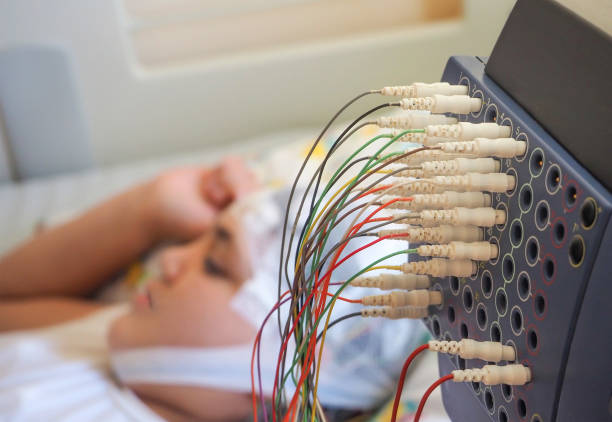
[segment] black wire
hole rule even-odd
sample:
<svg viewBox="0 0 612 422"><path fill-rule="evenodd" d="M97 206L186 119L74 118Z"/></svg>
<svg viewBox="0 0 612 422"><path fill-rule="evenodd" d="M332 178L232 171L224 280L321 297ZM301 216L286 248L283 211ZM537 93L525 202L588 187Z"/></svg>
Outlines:
<svg viewBox="0 0 612 422"><path fill-rule="evenodd" d="M333 144L320 167L320 171L317 185L319 184L324 167L332 152L336 150L342 142L349 138L344 136L361 120L371 114L381 109L392 106L398 106L400 103L384 103L373 108L364 113L353 121L341 134ZM292 228L288 246L290 252L293 241L296 227L300 217L305 198L312 184L314 177L312 178L305 192L299 208ZM296 286L295 279L293 285L289 282L288 266L290 253L288 253L284 263L285 277L290 290L296 291ZM280 312L277 312L277 319L281 338L285 338L289 331L290 319L286 322L284 333L282 331L280 321ZM288 205L283 231L283 237L281 247L281 265L283 260L286 226L286 222L288 218L289 204ZM277 296L280 298L282 279L282 267L279 265L279 279L277 292ZM321 138L317 138L307 158L308 158ZM295 297L293 295L290 309L294 310L295 304ZM308 218L312 218L312 208ZM285 363L283 358L282 366L284 370ZM301 168L298 178L301 173L305 165ZM294 188L292 188L291 198L293 196ZM293 186L297 186L297 178ZM348 106L347 104L342 110ZM339 113L332 120L336 118ZM298 249L299 243L296 247Z"/></svg>
<svg viewBox="0 0 612 422"><path fill-rule="evenodd" d="M325 133L342 112L355 102L366 96L378 92L376 91L366 91L349 100L344 106L340 108L325 126L313 144L310 150L304 160L293 182L288 199L284 218L280 254L278 277L278 297L280 295L282 280L282 264L284 256L284 252L287 226L291 204L298 182L308 162L316 147ZM277 311L277 318L279 333L282 335L281 319L280 318L281 313ZM288 281L289 288L292 287ZM276 408L276 403L272 405ZM281 402L284 400L281 397ZM284 360L283 362L283 369L284 367Z"/></svg>
<svg viewBox="0 0 612 422"><path fill-rule="evenodd" d="M345 315L336 319L329 323L327 327L327 332L333 326L347 319L359 316L361 316L361 312L354 312ZM320 340L323 334L323 332L322 332L318 334L316 341L318 343Z"/></svg>
<svg viewBox="0 0 612 422"><path fill-rule="evenodd" d="M369 115L384 108L399 105L399 103L383 103L369 110L358 117L350 124L345 129L336 140L326 155L323 162L319 167L320 171L315 172L315 173L311 179L301 201L292 229L288 247L290 251L295 233L299 218L300 218L305 199L318 172L317 188L320 182L322 174L322 170L333 152L341 145L339 144L349 138L345 136L357 123ZM290 289L292 288L289 281L288 266L290 256L290 252L286 257L284 266L285 270L285 277ZM311 203L311 208L308 216L307 223L309 222L312 217L313 210L316 197L316 191ZM280 284L277 294L280 296ZM295 247L299 249L299 242ZM284 330L288 332L288 327ZM283 258L281 256L281 263Z"/></svg>
<svg viewBox="0 0 612 422"><path fill-rule="evenodd" d="M309 188L317 174L322 175L324 167L327 161L328 157L332 154L348 139L355 133L362 128L369 125L374 124L373 122L365 122L356 126L339 141L334 143L326 155L325 160L321 164L317 170L313 175L309 186ZM313 210L314 206L314 202L319 185L318 181L313 194L313 200L311 201L311 205L308 217L306 221L309 222L312 217ZM305 234L305 229L307 225L306 223L302 229L302 230L298 239L297 245L301 245L303 238ZM331 182L330 188L340 179L341 175L337 175L339 176ZM304 194L303 200L300 207L302 207L306 196ZM344 174L345 170L341 173Z"/></svg>

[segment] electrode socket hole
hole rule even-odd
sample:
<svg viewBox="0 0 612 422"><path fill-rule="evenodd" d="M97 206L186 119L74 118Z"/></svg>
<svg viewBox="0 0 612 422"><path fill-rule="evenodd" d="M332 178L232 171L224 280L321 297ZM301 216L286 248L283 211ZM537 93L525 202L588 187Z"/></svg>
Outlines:
<svg viewBox="0 0 612 422"><path fill-rule="evenodd" d="M580 217L583 228L588 229L592 228L596 220L597 216L597 204L592 198L588 198L583 204L580 211Z"/></svg>
<svg viewBox="0 0 612 422"><path fill-rule="evenodd" d="M538 203L536 210L535 215L536 226L540 231L545 230L548 225L550 213L548 202L542 201Z"/></svg>
<svg viewBox="0 0 612 422"><path fill-rule="evenodd" d="M465 359L461 358L462 357L457 356L457 365L461 370L465 370L466 366L466 362Z"/></svg>
<svg viewBox="0 0 612 422"><path fill-rule="evenodd" d="M455 311L454 307L452 305L448 307L448 309L447 313L448 319L451 324L454 323L456 318Z"/></svg>
<svg viewBox="0 0 612 422"><path fill-rule="evenodd" d="M502 384L501 386L501 390L505 400L509 402L512 398L512 394L513 390L512 391L512 386L507 384Z"/></svg>
<svg viewBox="0 0 612 422"><path fill-rule="evenodd" d="M526 253L526 258L528 265L533 266L537 263L539 256L539 244L536 237L530 237L527 242L525 251Z"/></svg>
<svg viewBox="0 0 612 422"><path fill-rule="evenodd" d="M471 382L472 387L475 394L479 394L480 392L480 383L478 382Z"/></svg>
<svg viewBox="0 0 612 422"><path fill-rule="evenodd" d="M472 311L473 305L473 297L471 289L468 288L470 287L466 287L463 292L463 303L464 307L468 313Z"/></svg>
<svg viewBox="0 0 612 422"><path fill-rule="evenodd" d="M568 251L569 255L570 264L575 267L579 267L582 263L584 259L585 255L586 248L585 247L584 240L581 236L577 235L573 237L570 243Z"/></svg>
<svg viewBox="0 0 612 422"><path fill-rule="evenodd" d="M514 262L511 255L505 255L503 261L502 266L502 270L504 278L506 282L510 282L513 279L515 268Z"/></svg>
<svg viewBox="0 0 612 422"><path fill-rule="evenodd" d="M532 204L533 200L533 193L531 187L528 185L524 185L521 189L519 197L520 201L520 205L521 209L523 212L527 212L530 208Z"/></svg>
<svg viewBox="0 0 612 422"><path fill-rule="evenodd" d="M555 242L560 245L565 240L566 232L565 224L561 221L557 221L554 225L553 230Z"/></svg>
<svg viewBox="0 0 612 422"><path fill-rule="evenodd" d="M505 291L500 289L497 293L496 296L495 301L497 310L500 316L501 315L505 315L507 311L507 297Z"/></svg>
<svg viewBox="0 0 612 422"><path fill-rule="evenodd" d="M544 157L543 153L540 149L536 149L532 154L530 160L530 169L533 176L536 177L540 175L544 166Z"/></svg>
<svg viewBox="0 0 612 422"><path fill-rule="evenodd" d="M556 164L550 167L546 181L546 188L549 193L554 194L559 188L561 180L561 173L559 168Z"/></svg>
<svg viewBox="0 0 612 422"><path fill-rule="evenodd" d="M500 422L508 422L508 416L505 410L504 409L500 409L499 411L498 420Z"/></svg>
<svg viewBox="0 0 612 422"><path fill-rule="evenodd" d="M485 121L488 122L496 122L497 120L497 111L495 107L490 107L487 111L485 115Z"/></svg>
<svg viewBox="0 0 612 422"><path fill-rule="evenodd" d="M526 272L519 273L517 280L517 287L520 299L524 301L529 297L531 286L530 278Z"/></svg>
<svg viewBox="0 0 612 422"><path fill-rule="evenodd" d="M517 307L516 307L512 309L511 316L511 324L513 332L517 335L520 333L523 328L523 317L521 312L519 308Z"/></svg>
<svg viewBox="0 0 612 422"><path fill-rule="evenodd" d="M501 331L498 324L497 323L493 323L491 329L491 341L498 342L500 342L502 337L501 332Z"/></svg>
<svg viewBox="0 0 612 422"><path fill-rule="evenodd" d="M510 238L511 242L514 247L518 247L521 244L523 236L523 229L522 224L520 220L514 220L510 228Z"/></svg>
<svg viewBox="0 0 612 422"><path fill-rule="evenodd" d="M455 295L457 295L459 291L460 286L460 282L458 277L455 276L451 276L449 279L450 286L451 292Z"/></svg>
<svg viewBox="0 0 612 422"><path fill-rule="evenodd" d="M488 298L489 298L492 292L493 288L493 282L491 274L488 271L483 273L482 279L482 283L481 288L482 286L483 295Z"/></svg>
<svg viewBox="0 0 612 422"><path fill-rule="evenodd" d="M517 412L520 418L523 419L526 417L527 413L527 408L526 403L523 399L519 398L517 402Z"/></svg>
<svg viewBox="0 0 612 422"><path fill-rule="evenodd" d="M480 304L477 308L477 322L480 329L483 330L486 328L488 319L487 316L486 307L485 309L484 305Z"/></svg>
<svg viewBox="0 0 612 422"><path fill-rule="evenodd" d="M578 193L577 190L576 186L572 185L569 185L566 190L566 194L565 199L567 207L570 208L574 206L576 202Z"/></svg>
<svg viewBox="0 0 612 422"><path fill-rule="evenodd" d="M543 271L545 279L549 281L552 281L555 275L555 264L553 260L549 257L547 257L544 262L543 265ZM571 245L570 247L570 252L571 250ZM571 251L570 254L571 256Z"/></svg>
<svg viewBox="0 0 612 422"><path fill-rule="evenodd" d="M534 306L536 314L536 315L541 316L546 312L546 306L547 306L545 297L543 295L539 294L535 296L534 301Z"/></svg>
<svg viewBox="0 0 612 422"><path fill-rule="evenodd" d="M436 338L439 338L441 330L439 321L437 319L433 319L432 322L432 329L433 333Z"/></svg>
<svg viewBox="0 0 612 422"><path fill-rule="evenodd" d="M492 413L494 409L494 398L491 392L487 390L485 393L484 398L485 404L488 410Z"/></svg>
<svg viewBox="0 0 612 422"><path fill-rule="evenodd" d="M530 329L527 334L527 339L528 347L533 351L537 350L538 346L538 335L536 331L532 329Z"/></svg>

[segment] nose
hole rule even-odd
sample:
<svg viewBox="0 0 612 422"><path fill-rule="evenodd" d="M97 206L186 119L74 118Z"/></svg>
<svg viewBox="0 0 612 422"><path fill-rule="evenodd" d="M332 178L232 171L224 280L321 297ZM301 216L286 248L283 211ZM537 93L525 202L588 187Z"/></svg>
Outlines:
<svg viewBox="0 0 612 422"><path fill-rule="evenodd" d="M190 248L186 245L182 246L172 246L163 251L159 259L160 259L161 279L167 284L174 284L180 277L181 273L185 270L190 254Z"/></svg>

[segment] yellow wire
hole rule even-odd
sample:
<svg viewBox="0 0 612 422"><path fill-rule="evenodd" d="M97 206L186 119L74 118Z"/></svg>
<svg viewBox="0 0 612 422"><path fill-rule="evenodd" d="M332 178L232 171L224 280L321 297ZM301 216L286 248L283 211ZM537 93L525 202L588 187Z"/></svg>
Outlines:
<svg viewBox="0 0 612 422"><path fill-rule="evenodd" d="M401 266L397 265L382 265L378 266L375 266L370 268L363 272L367 272L380 269L395 270L401 270Z"/></svg>
<svg viewBox="0 0 612 422"><path fill-rule="evenodd" d="M296 263L296 269L295 267L296 273L300 262L302 250L311 233L313 229L316 225L320 218L336 196L353 181L358 177L354 177L348 181L335 192L329 199L323 208L319 212L316 217L314 221L310 226L304 237L300 247Z"/></svg>

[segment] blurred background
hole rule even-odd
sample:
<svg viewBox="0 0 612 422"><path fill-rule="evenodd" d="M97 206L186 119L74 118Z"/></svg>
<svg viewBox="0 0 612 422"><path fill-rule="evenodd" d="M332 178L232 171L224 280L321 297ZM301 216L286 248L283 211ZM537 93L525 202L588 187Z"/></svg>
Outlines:
<svg viewBox="0 0 612 422"><path fill-rule="evenodd" d="M297 133L315 135L339 106L359 92L388 85L438 81L449 55L488 55L514 2L508 0L57 0L0 0L0 209L2 245L18 239L43 217L81 208L119 188L184 158L209 160L229 152L270 145L292 141Z"/></svg>

